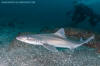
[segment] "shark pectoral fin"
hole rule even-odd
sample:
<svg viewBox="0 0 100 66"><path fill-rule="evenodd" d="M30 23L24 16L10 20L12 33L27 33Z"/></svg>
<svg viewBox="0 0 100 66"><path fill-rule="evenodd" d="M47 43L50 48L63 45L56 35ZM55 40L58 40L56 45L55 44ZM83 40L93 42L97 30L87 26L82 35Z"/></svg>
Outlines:
<svg viewBox="0 0 100 66"><path fill-rule="evenodd" d="M53 52L58 52L58 51L54 46L47 44L43 44L43 48L44 47L49 50Z"/></svg>

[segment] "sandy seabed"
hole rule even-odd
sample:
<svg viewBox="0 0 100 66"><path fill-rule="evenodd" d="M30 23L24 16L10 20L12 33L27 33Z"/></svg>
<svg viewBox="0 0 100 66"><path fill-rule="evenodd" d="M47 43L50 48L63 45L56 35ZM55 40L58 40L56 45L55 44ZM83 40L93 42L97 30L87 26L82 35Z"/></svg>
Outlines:
<svg viewBox="0 0 100 66"><path fill-rule="evenodd" d="M13 35L14 36L18 33L17 29L16 31L14 31L9 28L4 28L6 29L2 29L0 33L0 66L100 66L100 54L96 53L96 49L91 48L83 47L78 48L73 52L67 49L59 49L59 52L55 53L49 51L43 47L41 46L36 46L30 45L26 47L26 46L14 48L15 47L10 45L12 40L14 39ZM15 43L18 41L16 40L15 40L16 42ZM10 51L9 49L10 47Z"/></svg>

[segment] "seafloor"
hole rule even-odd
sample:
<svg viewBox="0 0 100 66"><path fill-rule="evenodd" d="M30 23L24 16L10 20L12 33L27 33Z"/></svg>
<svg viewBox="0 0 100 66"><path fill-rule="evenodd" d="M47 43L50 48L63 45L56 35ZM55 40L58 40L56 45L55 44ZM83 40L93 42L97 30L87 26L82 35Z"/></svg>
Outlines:
<svg viewBox="0 0 100 66"><path fill-rule="evenodd" d="M60 51L58 52L57 53L48 51L48 50L41 46L36 46L30 45L23 43L20 42L15 39L15 38L17 35L19 31L20 33L21 29L17 28L13 30L11 27L6 27L4 28L0 27L1 31L0 29L0 66L100 66L100 54L98 53L97 52L95 48L91 48L84 46L78 48L73 51L71 51L67 49L56 48ZM19 44L21 45L16 45Z"/></svg>

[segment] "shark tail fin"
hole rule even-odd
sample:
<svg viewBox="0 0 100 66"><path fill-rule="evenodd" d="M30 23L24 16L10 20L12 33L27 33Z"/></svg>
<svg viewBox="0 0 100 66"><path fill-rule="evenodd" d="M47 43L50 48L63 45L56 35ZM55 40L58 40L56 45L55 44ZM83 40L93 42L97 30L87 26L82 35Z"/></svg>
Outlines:
<svg viewBox="0 0 100 66"><path fill-rule="evenodd" d="M93 35L86 40L81 43L76 45L75 48L76 48L82 45L87 43L95 38L95 35Z"/></svg>

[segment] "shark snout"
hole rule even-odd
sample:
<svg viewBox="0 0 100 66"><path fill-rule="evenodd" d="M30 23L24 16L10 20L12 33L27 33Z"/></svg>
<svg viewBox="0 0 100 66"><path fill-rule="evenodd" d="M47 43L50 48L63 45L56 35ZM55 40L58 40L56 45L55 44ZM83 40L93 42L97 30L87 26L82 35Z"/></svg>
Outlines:
<svg viewBox="0 0 100 66"><path fill-rule="evenodd" d="M20 40L22 38L20 37L16 37L17 40Z"/></svg>
<svg viewBox="0 0 100 66"><path fill-rule="evenodd" d="M27 38L20 36L16 37L17 40L25 40Z"/></svg>

